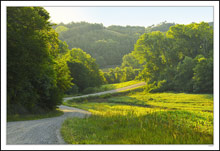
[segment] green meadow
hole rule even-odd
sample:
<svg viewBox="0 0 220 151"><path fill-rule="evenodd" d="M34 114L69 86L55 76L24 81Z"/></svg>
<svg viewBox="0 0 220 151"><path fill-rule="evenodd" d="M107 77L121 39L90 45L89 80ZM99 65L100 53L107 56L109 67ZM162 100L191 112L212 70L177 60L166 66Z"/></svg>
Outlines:
<svg viewBox="0 0 220 151"><path fill-rule="evenodd" d="M213 95L209 94L197 94L175 93L155 93L135 92L131 92L128 94L124 94L116 96L110 95L106 97L99 96L99 97L89 99L87 98L75 101L73 99L64 104L66 105L87 110L91 112L93 115L84 119L76 118L68 118L63 124L61 130L62 135L65 141L70 144L213 144Z"/></svg>

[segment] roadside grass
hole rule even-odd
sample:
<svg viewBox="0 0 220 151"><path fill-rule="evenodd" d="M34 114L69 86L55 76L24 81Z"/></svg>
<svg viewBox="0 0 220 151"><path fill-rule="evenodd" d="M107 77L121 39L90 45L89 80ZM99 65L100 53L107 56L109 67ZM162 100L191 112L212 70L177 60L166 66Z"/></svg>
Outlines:
<svg viewBox="0 0 220 151"><path fill-rule="evenodd" d="M102 85L98 87L89 87L85 89L82 93L85 94L94 93L106 91L116 89L121 88L135 84L142 82L143 81L133 80L132 81L122 82L123 83L108 84Z"/></svg>
<svg viewBox="0 0 220 151"><path fill-rule="evenodd" d="M101 100L99 99L109 98L115 96L123 96L125 95L134 93L143 91L145 87L146 86L141 86L133 88L127 90L119 91L116 93L101 94L99 95L93 95L82 97L75 98L71 100L67 100L73 103L77 103L88 102L88 100L91 102L93 100L97 101L97 99ZM69 103L64 102L61 104L66 105L67 105L68 107Z"/></svg>
<svg viewBox="0 0 220 151"><path fill-rule="evenodd" d="M76 118L69 118L62 124L61 133L65 141L70 144L213 144L213 95L209 94L196 94L174 93L149 93L147 94L143 92L131 92L126 94L115 96L111 95L104 97L100 97L88 99L85 98L80 101L71 100L66 102L65 105L71 106L87 110L91 112L92 116L84 119Z"/></svg>
<svg viewBox="0 0 220 151"><path fill-rule="evenodd" d="M56 110L48 112L49 113L43 114L35 114L21 115L17 114L13 115L7 115L7 122L16 121L21 121L32 120L36 120L46 118L48 118L60 116L64 114L64 112L58 109L56 109Z"/></svg>

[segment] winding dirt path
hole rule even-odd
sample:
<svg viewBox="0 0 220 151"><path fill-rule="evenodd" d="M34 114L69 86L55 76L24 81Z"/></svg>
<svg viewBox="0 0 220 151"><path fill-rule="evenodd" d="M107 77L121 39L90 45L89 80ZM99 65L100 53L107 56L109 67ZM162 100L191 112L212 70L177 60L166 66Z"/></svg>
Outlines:
<svg viewBox="0 0 220 151"><path fill-rule="evenodd" d="M83 118L91 115L91 113L87 111L80 109L62 105L58 107L65 113L63 115L58 117L48 118L38 120L22 121L11 122L7 122L7 144L66 144L62 138L60 134L60 129L62 124L66 118L71 117L76 117ZM138 87L145 85L145 81L140 83L129 86L113 90L107 91L91 94L81 96L64 98L64 101L66 101L74 98L78 98L97 95L112 93L114 93Z"/></svg>
<svg viewBox="0 0 220 151"><path fill-rule="evenodd" d="M62 138L60 134L60 129L62 124L67 117L78 117L82 118L86 116L90 116L91 114L90 112L75 108L62 105L58 107L65 113L63 115L58 117L48 118L37 120L25 121L7 122L7 144L66 144Z"/></svg>

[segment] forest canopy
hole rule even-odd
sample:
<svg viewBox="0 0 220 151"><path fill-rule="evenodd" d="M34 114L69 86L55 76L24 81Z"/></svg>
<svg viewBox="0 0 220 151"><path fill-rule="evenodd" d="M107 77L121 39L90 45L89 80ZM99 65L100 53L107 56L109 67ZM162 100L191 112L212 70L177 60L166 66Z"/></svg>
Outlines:
<svg viewBox="0 0 220 151"><path fill-rule="evenodd" d="M186 25L178 24L170 27L168 31L165 33L159 31L155 31L148 33L143 34L138 40L135 46L134 50L131 55L139 61L139 63L142 63L144 68L139 75L139 76L147 82L149 86L154 87L159 91L180 91L185 92L208 93L213 93L213 28L208 23L202 22L200 23L193 23Z"/></svg>

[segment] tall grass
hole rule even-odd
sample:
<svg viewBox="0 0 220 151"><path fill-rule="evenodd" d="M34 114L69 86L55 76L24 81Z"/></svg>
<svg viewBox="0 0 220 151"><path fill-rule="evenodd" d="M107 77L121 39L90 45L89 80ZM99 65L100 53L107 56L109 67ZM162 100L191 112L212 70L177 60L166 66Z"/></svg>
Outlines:
<svg viewBox="0 0 220 151"><path fill-rule="evenodd" d="M70 106L73 106L87 110L92 112L92 116L85 119L74 118L70 118L64 122L61 131L63 137L66 142L72 144L213 144L213 95L183 94L165 93L147 94L140 92L136 92L125 96L108 96L110 98L94 99L78 102L70 101L66 103Z"/></svg>

